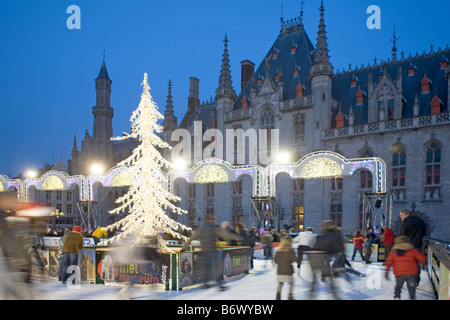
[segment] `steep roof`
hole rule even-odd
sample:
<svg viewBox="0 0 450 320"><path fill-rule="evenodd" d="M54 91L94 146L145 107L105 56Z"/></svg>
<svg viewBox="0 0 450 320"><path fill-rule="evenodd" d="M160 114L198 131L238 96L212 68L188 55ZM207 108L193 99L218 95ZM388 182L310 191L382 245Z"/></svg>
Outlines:
<svg viewBox="0 0 450 320"><path fill-rule="evenodd" d="M309 72L313 62L314 46L305 31L300 19L293 19L284 24L283 28L263 60L255 71L253 77L247 84L235 101L233 109L242 109L242 105L241 101L244 95L250 101L250 97L251 87L254 86L257 94L262 86L258 84L258 79L264 79L266 76L266 70L274 83L277 83L276 75L282 73L283 87L283 100L287 100L296 98L296 88L299 83L304 86L304 95L311 95L311 82L309 78ZM298 69L298 75L294 75L294 69ZM295 48L293 53L291 53L291 48Z"/></svg>
<svg viewBox="0 0 450 320"><path fill-rule="evenodd" d="M354 125L363 124L368 123L368 103L369 83L370 73L372 78L373 88L375 90L380 82L383 75L389 78L395 86L399 87L400 79L403 104L401 114L403 118L411 118L414 114L414 106L416 95L419 108L419 115L425 115L430 114L430 102L436 94L442 103L442 107L441 111L449 111L447 98L448 94L447 80L445 78L445 68L441 68L441 62L450 60L450 49L447 49L420 55L382 63L369 67L357 69L336 74L333 78L332 83L332 96L339 102L341 112L347 116L350 112L351 107L355 118ZM422 87L421 82L425 74L430 81L430 89L428 93L422 93ZM360 89L365 95L362 104L356 105L356 92ZM332 117L332 126L334 127L335 121L335 117L340 110L336 110ZM414 75L409 75L409 68L414 68ZM351 86L351 80L356 80L355 86Z"/></svg>
<svg viewBox="0 0 450 320"><path fill-rule="evenodd" d="M96 80L99 79L104 79L112 81L111 80L109 77L106 66L105 61L103 61L103 63L99 73L96 79Z"/></svg>

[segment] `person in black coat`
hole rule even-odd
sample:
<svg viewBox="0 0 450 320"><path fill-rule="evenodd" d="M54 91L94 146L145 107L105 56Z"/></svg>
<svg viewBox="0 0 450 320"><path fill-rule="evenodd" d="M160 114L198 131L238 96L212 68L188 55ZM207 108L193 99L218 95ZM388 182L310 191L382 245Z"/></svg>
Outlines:
<svg viewBox="0 0 450 320"><path fill-rule="evenodd" d="M411 211L407 210L402 210L400 213L400 217L402 221L398 232L398 236L407 236L409 239L411 244L418 250L422 252L423 243L423 239L427 233L427 229L425 223L419 218L413 215Z"/></svg>

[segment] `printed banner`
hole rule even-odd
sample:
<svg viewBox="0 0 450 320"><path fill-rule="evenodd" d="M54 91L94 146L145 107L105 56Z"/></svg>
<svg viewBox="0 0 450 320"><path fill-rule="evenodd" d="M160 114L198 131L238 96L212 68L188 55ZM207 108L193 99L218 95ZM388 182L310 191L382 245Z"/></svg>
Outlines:
<svg viewBox="0 0 450 320"><path fill-rule="evenodd" d="M248 247L244 248L239 248L225 249L222 251L223 255L223 272L225 276L230 276L237 275L249 270L250 262L251 248Z"/></svg>
<svg viewBox="0 0 450 320"><path fill-rule="evenodd" d="M115 259L114 251L96 251L96 283L119 282L126 282L130 281L139 284L166 284L170 278L170 254L161 254L152 259L144 260L130 260L126 264Z"/></svg>

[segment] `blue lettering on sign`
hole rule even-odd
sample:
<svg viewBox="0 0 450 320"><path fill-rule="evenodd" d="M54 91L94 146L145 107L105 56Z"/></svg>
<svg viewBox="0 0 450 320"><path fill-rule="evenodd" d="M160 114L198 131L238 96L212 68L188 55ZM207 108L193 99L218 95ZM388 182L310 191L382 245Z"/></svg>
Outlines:
<svg viewBox="0 0 450 320"><path fill-rule="evenodd" d="M94 246L95 244L93 239L91 238L84 238L83 243L84 246Z"/></svg>

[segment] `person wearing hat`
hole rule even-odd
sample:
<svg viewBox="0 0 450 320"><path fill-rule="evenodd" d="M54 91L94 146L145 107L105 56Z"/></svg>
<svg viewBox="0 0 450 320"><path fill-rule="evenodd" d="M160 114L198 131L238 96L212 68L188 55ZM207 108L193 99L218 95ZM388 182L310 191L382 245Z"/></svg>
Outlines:
<svg viewBox="0 0 450 320"><path fill-rule="evenodd" d="M62 252L63 257L62 262L63 263L61 280L65 284L69 276L68 271L69 266L78 266L78 260L79 250L83 248L83 241L84 239L81 233L82 230L80 226L74 226L72 231L68 232L64 241Z"/></svg>
<svg viewBox="0 0 450 320"><path fill-rule="evenodd" d="M425 265L427 261L425 255L415 248L408 237L401 235L394 240L394 245L386 260L385 277L389 281L389 271L392 266L396 282L394 290L394 299L399 300L402 287L405 282L406 283L410 299L415 299L416 290L418 278L420 271L418 263Z"/></svg>

